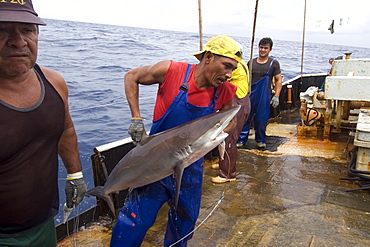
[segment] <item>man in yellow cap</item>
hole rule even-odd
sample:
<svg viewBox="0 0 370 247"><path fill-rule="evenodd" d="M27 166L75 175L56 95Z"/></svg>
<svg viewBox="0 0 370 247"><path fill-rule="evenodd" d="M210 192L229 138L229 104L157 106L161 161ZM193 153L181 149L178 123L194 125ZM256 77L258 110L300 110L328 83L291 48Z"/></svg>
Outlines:
<svg viewBox="0 0 370 247"><path fill-rule="evenodd" d="M139 92L139 85L147 85L158 84L159 88L153 115L153 123L150 134L154 134L206 115L213 113L217 110L232 108L232 100L236 91L236 87L228 81L241 58L241 53L238 43L230 37L219 34L208 41L203 51L194 54L200 62L196 64L190 64L172 61L161 61L153 65L136 68L126 73L124 78L126 95L132 114L132 119L129 129L133 141L137 142L141 139L144 129L140 113L138 96ZM154 224L157 213L164 203L169 203L171 208L168 214L168 222L164 242L164 247L179 242L174 246L187 246L187 241L193 236L188 234L193 230L198 217L202 192L203 165L203 158L188 166L184 171L179 198L176 212L173 205L175 194L175 178L169 176L157 182L133 190L130 194L119 214L116 224L113 229L111 241L111 246L140 246L149 228ZM236 123L234 119L226 129L232 129Z"/></svg>
<svg viewBox="0 0 370 247"><path fill-rule="evenodd" d="M10 0L0 0L0 7L0 175L0 246L56 246L56 232L53 218L58 212L59 203L58 186L58 171L59 167L58 153L62 159L68 173L66 184L66 193L67 207L71 208L81 202L87 189L83 181L76 134L73 123L68 110L68 88L62 76L54 70L39 66L36 62L37 56L39 25L46 25L38 16L34 10L31 0L14 1Z"/></svg>

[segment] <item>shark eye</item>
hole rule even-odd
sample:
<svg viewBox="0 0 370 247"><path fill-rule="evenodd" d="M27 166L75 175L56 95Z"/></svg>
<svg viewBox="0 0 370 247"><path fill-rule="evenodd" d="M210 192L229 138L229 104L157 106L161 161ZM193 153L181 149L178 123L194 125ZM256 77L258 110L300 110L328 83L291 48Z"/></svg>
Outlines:
<svg viewBox="0 0 370 247"><path fill-rule="evenodd" d="M222 125L220 123L216 123L215 125L216 127L220 127Z"/></svg>

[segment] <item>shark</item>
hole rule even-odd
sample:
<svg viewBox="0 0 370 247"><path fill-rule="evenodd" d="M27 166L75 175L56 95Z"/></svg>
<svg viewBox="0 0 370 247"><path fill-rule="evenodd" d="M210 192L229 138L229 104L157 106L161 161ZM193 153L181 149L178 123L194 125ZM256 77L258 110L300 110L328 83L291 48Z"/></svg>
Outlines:
<svg viewBox="0 0 370 247"><path fill-rule="evenodd" d="M204 156L224 141L228 134L223 131L240 109L238 105L185 123L170 129L152 135L148 135L144 132L143 136L140 142L119 161L106 180L104 186L97 186L86 192L86 196L95 196L105 200L113 214L115 214L114 204L110 194L147 185L153 183L173 174L176 180L175 209L177 205L183 171L187 167L191 164Z"/></svg>

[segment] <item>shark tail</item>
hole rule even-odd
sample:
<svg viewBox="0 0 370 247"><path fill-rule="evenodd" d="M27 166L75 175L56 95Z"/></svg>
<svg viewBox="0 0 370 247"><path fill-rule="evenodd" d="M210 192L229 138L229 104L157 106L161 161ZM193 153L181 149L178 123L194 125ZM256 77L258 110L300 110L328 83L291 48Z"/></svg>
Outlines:
<svg viewBox="0 0 370 247"><path fill-rule="evenodd" d="M112 198L108 195L105 195L104 191L104 187L102 186L98 186L94 188L87 191L85 195L88 196L95 196L105 200L107 203L109 207L113 214L114 216L115 214L115 210Z"/></svg>

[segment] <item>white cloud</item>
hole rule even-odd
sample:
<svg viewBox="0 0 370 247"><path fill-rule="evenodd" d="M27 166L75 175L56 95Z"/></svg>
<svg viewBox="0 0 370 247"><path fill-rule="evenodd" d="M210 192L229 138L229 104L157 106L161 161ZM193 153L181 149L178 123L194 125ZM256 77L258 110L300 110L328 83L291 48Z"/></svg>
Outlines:
<svg viewBox="0 0 370 247"><path fill-rule="evenodd" d="M46 0L33 0L34 7L41 18L47 18L129 26L185 31L198 32L198 0L112 0L62 0L57 5L54 1ZM366 0L332 0L328 1L318 0L306 0L307 4L306 21L306 38L308 42L336 44L370 47L366 40L368 40L370 31ZM292 0L258 0L258 6L256 28L256 40L265 35L275 39L301 41L302 37L304 14L304 1ZM202 0L203 33L216 34L224 34L251 37L255 10L255 0ZM330 34L328 28L332 20L335 20L334 34Z"/></svg>

